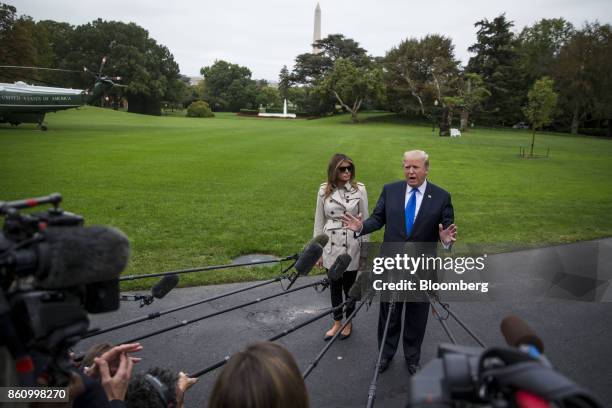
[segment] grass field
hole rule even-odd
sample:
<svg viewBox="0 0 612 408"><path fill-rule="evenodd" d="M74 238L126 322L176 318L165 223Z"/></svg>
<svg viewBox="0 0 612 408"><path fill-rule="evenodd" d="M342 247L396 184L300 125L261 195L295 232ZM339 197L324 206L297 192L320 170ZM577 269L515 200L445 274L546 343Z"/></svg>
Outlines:
<svg viewBox="0 0 612 408"><path fill-rule="evenodd" d="M151 117L89 107L47 115L48 132L37 131L32 124L12 128L0 124L0 201L61 192L65 209L85 216L88 225L98 224L113 225L123 230L131 238L133 254L127 274L150 273L189 267L227 263L237 255L258 252L286 255L296 252L312 235L316 191L325 178L327 161L334 152L343 152L355 159L358 179L367 185L371 210L384 184L402 178L401 159L402 151L419 148L429 152L431 160L430 180L452 192L460 240L464 242L505 242L528 246L579 241L612 235L612 140L544 134L536 136L536 149L543 151L550 146L550 159L518 159L519 146L528 146L531 136L528 131L475 129L458 139L434 137L430 128L398 123L381 114L368 114L366 123L352 125L347 115L311 121L246 118L222 113L209 120L169 116ZM187 285L261 278L277 274L278 267L193 274L180 278L183 286ZM383 238L379 231L373 239Z"/></svg>

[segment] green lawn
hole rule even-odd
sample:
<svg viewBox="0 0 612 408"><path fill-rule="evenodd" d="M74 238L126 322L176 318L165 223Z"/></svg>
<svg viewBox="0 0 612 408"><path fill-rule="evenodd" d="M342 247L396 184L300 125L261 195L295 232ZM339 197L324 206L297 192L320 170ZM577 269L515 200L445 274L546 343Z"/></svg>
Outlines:
<svg viewBox="0 0 612 408"><path fill-rule="evenodd" d="M402 178L401 161L402 151L419 148L429 152L431 160L430 180L451 191L460 238L463 242L502 242L528 246L577 241L612 235L612 140L562 135L537 135L536 149L550 148L550 159L527 160L518 158L519 145L528 146L531 136L528 131L475 129L458 139L434 137L430 129L386 120L379 114L362 115L370 120L354 126L346 115L313 121L246 118L223 113L210 120L168 116L151 117L89 107L47 115L48 132L37 131L32 124L12 128L0 124L0 200L10 200L61 191L64 209L86 216L87 224L113 225L125 231L132 241L133 254L127 274L149 273L196 266L227 263L236 256L257 251L285 256L295 252L311 237L316 191L325 178L327 161L334 152L343 152L355 159L358 179L366 184L372 209L384 184ZM194 274L180 278L183 285L261 278L277 274L277 267ZM373 238L381 239L380 231Z"/></svg>

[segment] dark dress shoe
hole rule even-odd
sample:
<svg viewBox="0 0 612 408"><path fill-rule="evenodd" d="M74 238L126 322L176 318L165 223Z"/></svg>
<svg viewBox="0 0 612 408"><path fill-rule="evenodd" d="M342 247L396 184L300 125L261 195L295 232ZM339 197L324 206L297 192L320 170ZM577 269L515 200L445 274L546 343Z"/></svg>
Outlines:
<svg viewBox="0 0 612 408"><path fill-rule="evenodd" d="M382 358L380 362L379 370L379 373L382 373L387 370L390 364L390 360L385 358Z"/></svg>
<svg viewBox="0 0 612 408"><path fill-rule="evenodd" d="M413 375L418 371L420 370L420 366L418 364L408 363L407 364L408 370L410 375L412 376Z"/></svg>

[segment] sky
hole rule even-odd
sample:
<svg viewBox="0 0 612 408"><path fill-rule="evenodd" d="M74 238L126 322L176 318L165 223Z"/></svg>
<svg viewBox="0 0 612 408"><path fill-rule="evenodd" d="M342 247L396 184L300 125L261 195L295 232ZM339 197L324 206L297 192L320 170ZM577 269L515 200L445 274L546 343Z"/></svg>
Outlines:
<svg viewBox="0 0 612 408"><path fill-rule="evenodd" d="M148 30L150 36L170 49L183 75L198 76L201 68L221 59L248 67L253 72L253 78L276 81L283 64L291 68L297 55L311 51L314 23L314 11L318 0L184 0L106 0L102 1L80 0L0 0L16 7L19 15L26 14L37 20L49 19L77 25L89 22L98 18L136 23ZM433 33L442 34L452 38L457 58L465 65L471 56L466 49L475 42L476 34L474 23L485 18L490 20L502 13L515 24L514 30L518 31L544 18L563 17L579 28L586 22L612 23L612 0L420 0L383 0L375 1L353 0L320 0L322 37L338 33L355 40L373 56L384 56L386 52L406 38L420 38Z"/></svg>

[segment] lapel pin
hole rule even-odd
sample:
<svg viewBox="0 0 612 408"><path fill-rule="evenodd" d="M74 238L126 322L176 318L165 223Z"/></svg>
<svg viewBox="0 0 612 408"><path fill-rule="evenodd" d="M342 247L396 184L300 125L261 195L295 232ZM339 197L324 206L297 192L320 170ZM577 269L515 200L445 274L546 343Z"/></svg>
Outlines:
<svg viewBox="0 0 612 408"><path fill-rule="evenodd" d="M431 195L429 194L427 195L428 199L431 199Z"/></svg>

